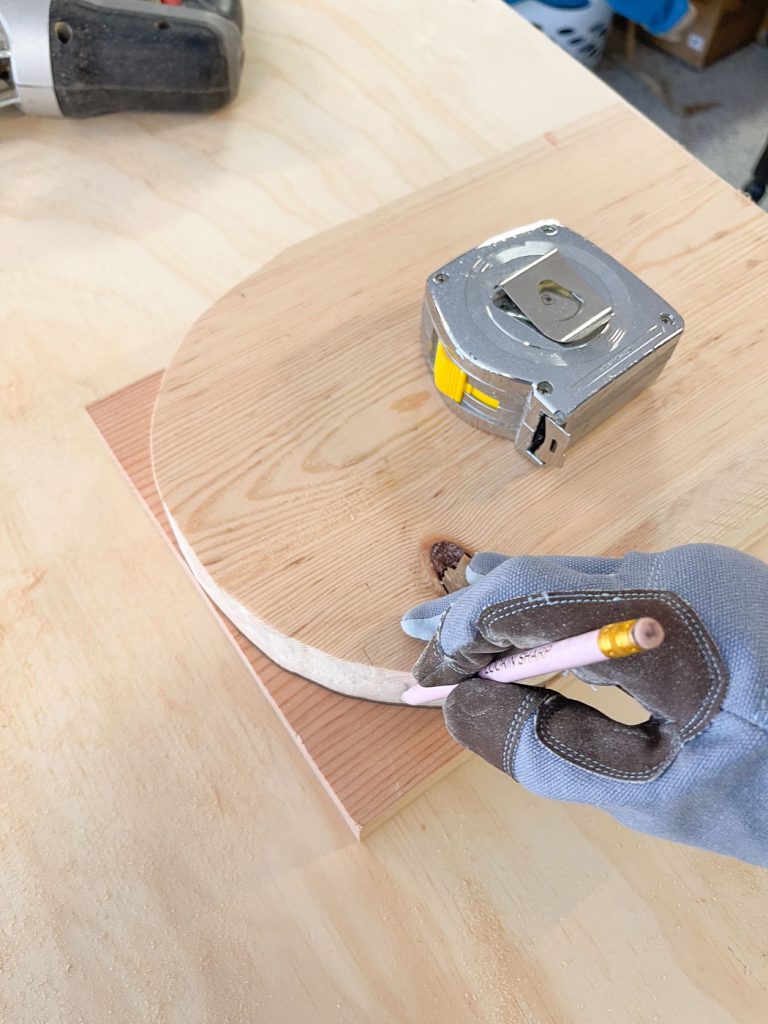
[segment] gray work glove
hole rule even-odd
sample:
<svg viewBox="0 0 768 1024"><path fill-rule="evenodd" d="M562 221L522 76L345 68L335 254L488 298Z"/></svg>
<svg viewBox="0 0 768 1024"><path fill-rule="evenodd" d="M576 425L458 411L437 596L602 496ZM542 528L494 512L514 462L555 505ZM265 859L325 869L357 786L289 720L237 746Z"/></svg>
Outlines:
<svg viewBox="0 0 768 1024"><path fill-rule="evenodd" d="M656 554L629 553L623 559L564 557L512 557L486 553L474 556L467 573L470 587L410 610L401 621L406 634L429 642L412 672L424 686L460 682L443 707L447 728L460 743L542 796L599 806L631 828L768 866L768 566L742 553L718 546L691 545ZM498 656L646 614L661 621L667 640L656 650L578 670L575 674L591 684L620 686L650 712L649 722L633 726L620 724L589 707L548 690L517 684L500 684L469 677Z"/></svg>

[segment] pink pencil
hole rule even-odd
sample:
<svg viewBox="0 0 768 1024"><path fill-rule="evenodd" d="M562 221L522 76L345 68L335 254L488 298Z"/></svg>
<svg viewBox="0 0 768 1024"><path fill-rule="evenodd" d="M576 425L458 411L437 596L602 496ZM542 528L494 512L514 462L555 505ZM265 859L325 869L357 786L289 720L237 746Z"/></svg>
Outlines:
<svg viewBox="0 0 768 1024"><path fill-rule="evenodd" d="M481 678L500 683L519 682L536 677L579 668L611 659L621 658L657 648L664 640L664 629L654 618L643 617L622 622L609 624L593 631L523 651L519 651L494 661L477 673ZM402 702L414 706L429 703L446 698L458 684L428 687L414 684L401 695Z"/></svg>

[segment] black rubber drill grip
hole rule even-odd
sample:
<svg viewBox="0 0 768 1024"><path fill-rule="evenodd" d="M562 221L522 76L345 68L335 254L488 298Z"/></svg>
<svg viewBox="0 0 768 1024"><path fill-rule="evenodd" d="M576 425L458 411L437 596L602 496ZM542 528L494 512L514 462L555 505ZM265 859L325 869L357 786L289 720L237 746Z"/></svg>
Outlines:
<svg viewBox="0 0 768 1024"><path fill-rule="evenodd" d="M146 13L135 6L124 10L118 0L107 6L84 0L51 0L50 41L55 92L64 115L79 117L124 111L185 112L208 112L223 106L234 97L239 82L242 47L232 47L233 34L224 21L236 28L238 40L242 25L241 0L187 0L180 7L146 3ZM195 16L200 10L212 16L206 21Z"/></svg>

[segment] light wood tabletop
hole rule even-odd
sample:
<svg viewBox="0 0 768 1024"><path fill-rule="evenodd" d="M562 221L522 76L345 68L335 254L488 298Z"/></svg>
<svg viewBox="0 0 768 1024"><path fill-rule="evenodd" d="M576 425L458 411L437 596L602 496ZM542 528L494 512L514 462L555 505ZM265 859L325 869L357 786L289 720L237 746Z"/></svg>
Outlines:
<svg viewBox="0 0 768 1024"><path fill-rule="evenodd" d="M0 375L0 753L4 775L0 811L0 1020L21 1024L248 1024L452 1022L749 1024L766 1019L768 873L631 833L597 811L538 800L476 758L464 764L361 843L356 844L178 562L125 483L84 410L85 405L166 365L188 327L219 295L292 243L544 134L556 146L558 130L619 103L610 91L497 0L364 0L255 0L247 3L247 58L241 97L215 117L121 116L84 122L35 120L5 110L0 121L3 365ZM734 511L701 496L701 538L727 528L731 542L768 557L765 468L749 463L723 483ZM724 185L709 197L715 226L734 201ZM755 342L765 333L764 320L754 319Z"/></svg>

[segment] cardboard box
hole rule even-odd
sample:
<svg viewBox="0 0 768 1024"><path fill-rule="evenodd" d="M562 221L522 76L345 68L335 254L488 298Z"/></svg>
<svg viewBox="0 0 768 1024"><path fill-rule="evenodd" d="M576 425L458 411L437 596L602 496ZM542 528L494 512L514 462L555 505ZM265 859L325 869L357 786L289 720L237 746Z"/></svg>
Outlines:
<svg viewBox="0 0 768 1024"><path fill-rule="evenodd" d="M755 40L759 29L768 9L768 0L693 0L698 10L697 17L687 29L683 38L677 42L670 42L649 36L654 45L694 67L701 68Z"/></svg>

